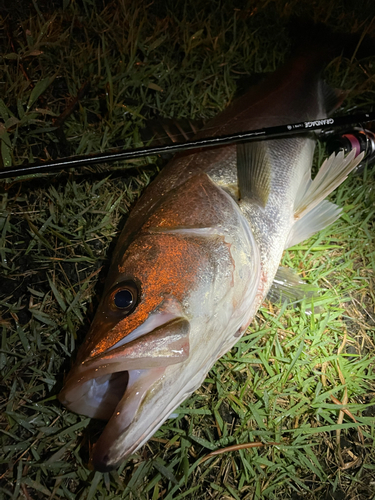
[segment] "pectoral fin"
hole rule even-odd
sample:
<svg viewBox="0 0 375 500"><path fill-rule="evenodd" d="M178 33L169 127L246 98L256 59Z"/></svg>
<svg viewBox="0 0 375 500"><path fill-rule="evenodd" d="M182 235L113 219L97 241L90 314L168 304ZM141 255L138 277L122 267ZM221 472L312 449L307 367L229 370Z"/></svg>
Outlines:
<svg viewBox="0 0 375 500"><path fill-rule="evenodd" d="M264 208L269 197L271 178L271 165L267 154L267 150L263 143L245 143L237 145L237 167L238 183L240 195L240 199L245 199L254 201Z"/></svg>

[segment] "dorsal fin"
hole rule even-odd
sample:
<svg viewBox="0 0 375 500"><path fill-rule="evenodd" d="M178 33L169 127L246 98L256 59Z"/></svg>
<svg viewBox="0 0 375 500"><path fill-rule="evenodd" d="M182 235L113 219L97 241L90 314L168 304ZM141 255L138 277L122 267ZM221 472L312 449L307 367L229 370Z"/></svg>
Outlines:
<svg viewBox="0 0 375 500"><path fill-rule="evenodd" d="M329 115L333 113L337 109L341 106L348 93L340 89L335 89L331 87L323 81L321 81L321 89L323 97L324 108L325 112Z"/></svg>

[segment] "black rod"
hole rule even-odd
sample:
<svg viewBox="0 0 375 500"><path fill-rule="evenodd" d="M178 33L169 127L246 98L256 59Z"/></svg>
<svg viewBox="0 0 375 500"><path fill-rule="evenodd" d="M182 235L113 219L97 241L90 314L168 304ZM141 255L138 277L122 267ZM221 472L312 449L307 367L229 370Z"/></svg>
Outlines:
<svg viewBox="0 0 375 500"><path fill-rule="evenodd" d="M93 155L76 156L18 166L0 170L0 179L24 175L31 175L74 167L79 168L100 163L120 161L164 153L171 153L179 151L210 147L226 145L232 143L249 142L290 136L300 134L319 129L321 130L369 122L375 120L375 112L357 114L319 119L312 121L303 122L271 127L216 137L210 137L186 142L160 146L150 146L131 149L123 151L110 151Z"/></svg>

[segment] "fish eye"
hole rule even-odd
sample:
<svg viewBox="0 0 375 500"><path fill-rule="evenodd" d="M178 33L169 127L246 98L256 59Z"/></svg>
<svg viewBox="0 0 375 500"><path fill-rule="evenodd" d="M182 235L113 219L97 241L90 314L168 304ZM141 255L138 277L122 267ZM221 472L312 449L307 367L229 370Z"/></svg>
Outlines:
<svg viewBox="0 0 375 500"><path fill-rule="evenodd" d="M131 282L123 283L112 292L110 296L110 304L112 309L120 311L126 313L132 312L135 308L138 302L138 289L135 283Z"/></svg>
<svg viewBox="0 0 375 500"><path fill-rule="evenodd" d="M114 296L114 303L117 308L125 309L131 307L133 303L134 300L132 292L128 289L122 289L117 292Z"/></svg>

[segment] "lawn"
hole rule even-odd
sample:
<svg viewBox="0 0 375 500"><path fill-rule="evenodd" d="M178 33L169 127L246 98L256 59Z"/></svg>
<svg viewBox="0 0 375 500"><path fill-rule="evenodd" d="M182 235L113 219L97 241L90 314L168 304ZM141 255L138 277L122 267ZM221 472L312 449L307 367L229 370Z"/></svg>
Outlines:
<svg viewBox="0 0 375 500"><path fill-rule="evenodd" d="M339 222L284 253L283 262L320 290L312 312L304 301L297 308L265 301L247 332L230 352L215 364L200 389L177 409L178 416L167 421L151 440L114 472L102 474L88 469L88 455L104 424L69 412L56 400L63 381L94 316L116 239L135 201L165 163L165 158L150 157L111 165L107 164L40 177L12 179L0 183L0 450L0 499L191 499L369 499L375 497L375 372L375 282L374 275L375 167L371 165L351 176L330 198L345 209ZM215 115L263 74L274 71L291 52L288 24L298 22L297 15L323 22L337 30L375 37L373 2L351 3L333 0L249 1L244 8L241 2L207 0L202 6L193 0L157 1L46 0L18 1L0 8L0 167L144 144L142 130L152 118L205 120ZM324 75L330 86L347 91L338 115L373 109L375 90L375 57L359 58L339 56L328 65ZM316 166L325 158L325 142L317 143ZM208 457L209 453L231 446L236 448Z"/></svg>

